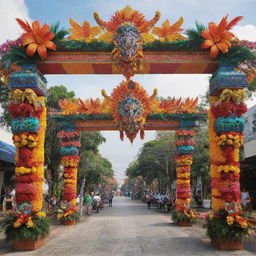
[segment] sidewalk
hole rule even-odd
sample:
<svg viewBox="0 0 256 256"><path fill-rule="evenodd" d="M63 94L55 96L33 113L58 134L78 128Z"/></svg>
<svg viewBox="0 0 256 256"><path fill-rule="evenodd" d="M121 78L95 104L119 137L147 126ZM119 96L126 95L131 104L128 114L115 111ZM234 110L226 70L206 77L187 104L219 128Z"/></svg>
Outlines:
<svg viewBox="0 0 256 256"><path fill-rule="evenodd" d="M183 231L192 237L196 238L197 239L210 246L210 240L207 236L205 230L202 225L202 223L196 223L198 224L194 224L193 227L180 227ZM243 244L244 244L244 250L246 251L234 251L234 255L242 256L243 255L249 255L245 252L247 251L253 253L255 256L256 254L256 238L249 240L245 240Z"/></svg>
<svg viewBox="0 0 256 256"><path fill-rule="evenodd" d="M48 237L47 236L46 241L48 241L54 238L65 231L66 233L67 228L71 228L73 226L60 225L58 221L56 220L52 220L50 228L50 233ZM12 244L5 241L5 237L3 232L0 232L0 255L11 252L12 250ZM80 220L79 222L83 223L84 222L87 220L88 216L83 216ZM1 216L0 221L4 219Z"/></svg>

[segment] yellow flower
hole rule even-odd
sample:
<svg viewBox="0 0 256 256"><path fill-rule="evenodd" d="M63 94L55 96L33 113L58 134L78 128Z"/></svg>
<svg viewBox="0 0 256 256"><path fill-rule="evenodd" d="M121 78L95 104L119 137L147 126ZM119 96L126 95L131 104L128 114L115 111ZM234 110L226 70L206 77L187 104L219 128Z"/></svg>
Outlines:
<svg viewBox="0 0 256 256"><path fill-rule="evenodd" d="M37 216L40 217L46 217L46 213L42 211L41 211L37 213Z"/></svg>
<svg viewBox="0 0 256 256"><path fill-rule="evenodd" d="M28 141L24 139L21 141L21 143L23 146L27 145Z"/></svg>
<svg viewBox="0 0 256 256"><path fill-rule="evenodd" d="M57 219L60 220L58 219L62 218L63 214L57 214Z"/></svg>
<svg viewBox="0 0 256 256"><path fill-rule="evenodd" d="M35 141L35 138L31 135L29 135L28 138L29 140L34 141Z"/></svg>
<svg viewBox="0 0 256 256"><path fill-rule="evenodd" d="M247 228L248 224L246 221L241 222L239 223L242 229L243 228Z"/></svg>
<svg viewBox="0 0 256 256"><path fill-rule="evenodd" d="M227 223L228 225L232 225L234 221L234 217L230 216L228 216L226 217Z"/></svg>
<svg viewBox="0 0 256 256"><path fill-rule="evenodd" d="M26 223L27 228L28 227L29 228L33 227L33 223L31 219Z"/></svg>
<svg viewBox="0 0 256 256"><path fill-rule="evenodd" d="M221 134L220 139L225 140L226 140L227 136L226 135L222 135Z"/></svg>

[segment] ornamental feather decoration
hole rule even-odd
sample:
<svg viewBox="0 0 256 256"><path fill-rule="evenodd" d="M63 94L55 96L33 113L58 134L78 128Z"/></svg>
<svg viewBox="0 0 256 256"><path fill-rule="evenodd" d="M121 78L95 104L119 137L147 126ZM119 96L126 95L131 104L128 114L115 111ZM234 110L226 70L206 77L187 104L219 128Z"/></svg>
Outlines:
<svg viewBox="0 0 256 256"><path fill-rule="evenodd" d="M115 88L110 97L106 94L105 90L102 90L102 94L111 107L111 113L114 120L118 124L120 135L121 140L124 139L124 132L131 142L133 141L139 131L140 131L140 136L143 140L144 136L144 127L146 118L148 114L152 112L152 108L151 108L157 93L157 89L155 89L152 95L148 97L146 90L136 82L130 80L121 82L119 86Z"/></svg>

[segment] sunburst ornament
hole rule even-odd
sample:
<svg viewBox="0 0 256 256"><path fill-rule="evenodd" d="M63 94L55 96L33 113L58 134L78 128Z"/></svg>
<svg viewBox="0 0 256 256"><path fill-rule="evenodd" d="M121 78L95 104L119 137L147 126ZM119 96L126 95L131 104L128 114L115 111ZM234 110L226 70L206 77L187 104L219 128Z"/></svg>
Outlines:
<svg viewBox="0 0 256 256"><path fill-rule="evenodd" d="M121 72L128 80L136 73L139 73L143 67L142 63L143 56L142 47L143 39L146 35L160 18L160 13L156 12L154 18L148 21L145 19L144 15L137 11L132 9L128 4L124 9L115 12L110 21L106 22L101 19L100 18L98 13L94 13L94 17L99 26L107 31L101 38L106 38L109 40L112 36L112 40L115 45L115 47L112 53L113 67L114 72L119 73Z"/></svg>
<svg viewBox="0 0 256 256"><path fill-rule="evenodd" d="M110 97L106 94L105 90L102 90L102 94L109 103L111 109L110 111L114 120L119 125L120 137L122 141L124 139L124 132L131 142L133 141L139 131L140 131L140 136L143 140L144 136L144 127L146 118L148 114L152 112L152 106L154 105L155 97L157 93L157 89L155 89L152 95L148 97L146 90L136 82L130 80L128 81L122 81L119 86L115 88Z"/></svg>

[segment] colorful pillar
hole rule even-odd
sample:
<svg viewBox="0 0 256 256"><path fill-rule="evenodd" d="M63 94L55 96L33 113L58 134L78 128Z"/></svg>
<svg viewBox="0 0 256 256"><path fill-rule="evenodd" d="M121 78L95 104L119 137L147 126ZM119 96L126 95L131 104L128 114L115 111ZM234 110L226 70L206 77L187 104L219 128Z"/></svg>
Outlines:
<svg viewBox="0 0 256 256"><path fill-rule="evenodd" d="M77 130L76 132L73 127L69 128L65 126L65 129L59 132L57 136L60 138L60 146L61 164L64 168L64 182L63 199L63 203L65 206L64 212L57 217L64 220L63 217L74 216L76 215L76 208L77 186L77 170L80 158L78 155L79 153L79 147L81 146L80 141L80 134ZM78 218L74 218L75 221Z"/></svg>
<svg viewBox="0 0 256 256"><path fill-rule="evenodd" d="M25 225L29 228L39 222L33 223L36 218L45 217L45 213L41 212L43 204L44 161L44 145L46 125L46 109L45 104L46 80L37 70L35 65L26 65L19 67L19 70L14 72L10 77L8 82L11 89L9 96L9 113L13 119L11 125L13 136L13 141L16 148L16 166L15 170L16 182L16 201L19 212L17 216L17 220L14 224L15 229Z"/></svg>
<svg viewBox="0 0 256 256"><path fill-rule="evenodd" d="M239 216L240 204L240 170L239 155L240 147L243 142L243 135L244 121L240 116L248 110L244 102L245 98L243 88L247 86L245 74L234 70L234 66L226 65L220 65L219 69L212 77L210 81L210 99L211 107L209 111L210 158L211 168L210 166L212 197L212 209L214 213L215 221L225 218L224 223L231 228L233 224L241 224L241 229L236 232L243 232L244 220ZM214 235L211 238L211 228L209 224L208 233L211 239L215 239ZM228 239L226 234L224 238Z"/></svg>
<svg viewBox="0 0 256 256"><path fill-rule="evenodd" d="M191 169L190 167L192 163L192 155L194 151L194 146L195 142L191 139L195 135L195 131L190 128L194 126L193 122L186 126L182 126L182 129L176 131L176 141L175 143L177 152L176 161L176 212L184 216L184 220L191 222L195 216L193 212L190 209L190 202L191 198L190 187L190 177Z"/></svg>

